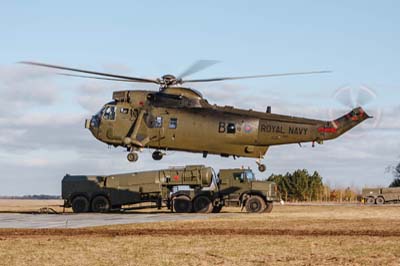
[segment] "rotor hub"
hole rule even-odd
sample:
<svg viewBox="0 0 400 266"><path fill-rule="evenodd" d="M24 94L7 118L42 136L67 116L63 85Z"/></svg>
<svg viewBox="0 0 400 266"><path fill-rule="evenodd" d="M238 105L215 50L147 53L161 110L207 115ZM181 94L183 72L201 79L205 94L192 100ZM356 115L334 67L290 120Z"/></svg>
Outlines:
<svg viewBox="0 0 400 266"><path fill-rule="evenodd" d="M179 83L179 81L174 75L170 74L167 74L162 76L160 82L161 80L162 85L166 86L175 85Z"/></svg>

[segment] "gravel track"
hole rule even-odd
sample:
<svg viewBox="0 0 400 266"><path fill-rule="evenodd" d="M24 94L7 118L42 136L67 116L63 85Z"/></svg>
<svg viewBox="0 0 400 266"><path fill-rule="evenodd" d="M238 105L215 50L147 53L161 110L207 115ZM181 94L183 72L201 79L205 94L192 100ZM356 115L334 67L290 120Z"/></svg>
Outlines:
<svg viewBox="0 0 400 266"><path fill-rule="evenodd" d="M98 228L94 229L86 228L81 229L0 229L0 240L4 240L8 238L33 237L39 236L54 237L66 236L71 237L80 237L84 236L95 237L106 237L129 236L153 236L176 235L186 236L207 235L233 235L276 236L366 236L389 237L400 237L400 230L315 230L278 229L231 229L227 228L221 229L146 229L108 229Z"/></svg>

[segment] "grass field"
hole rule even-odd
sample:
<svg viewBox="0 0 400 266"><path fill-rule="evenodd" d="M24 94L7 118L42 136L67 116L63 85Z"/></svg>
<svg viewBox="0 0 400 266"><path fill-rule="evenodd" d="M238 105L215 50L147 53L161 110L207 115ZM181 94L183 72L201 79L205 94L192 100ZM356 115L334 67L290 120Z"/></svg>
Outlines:
<svg viewBox="0 0 400 266"><path fill-rule="evenodd" d="M400 206L369 207L365 206L275 206L271 214L243 214L228 218L212 218L208 220L153 223L72 229L0 229L0 265L188 265L400 265ZM231 208L226 212L239 212L239 209Z"/></svg>
<svg viewBox="0 0 400 266"><path fill-rule="evenodd" d="M40 210L41 208L45 207L52 208L57 211L62 211L60 205L64 204L62 200L42 200L20 199L0 199L0 212L36 212Z"/></svg>

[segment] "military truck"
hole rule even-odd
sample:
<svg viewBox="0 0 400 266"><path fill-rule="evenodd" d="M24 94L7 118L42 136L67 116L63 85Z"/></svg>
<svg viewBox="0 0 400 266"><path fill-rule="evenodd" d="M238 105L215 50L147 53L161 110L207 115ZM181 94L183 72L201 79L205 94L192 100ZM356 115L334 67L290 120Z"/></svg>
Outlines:
<svg viewBox="0 0 400 266"><path fill-rule="evenodd" d="M362 195L364 203L370 205L376 204L378 205L382 205L388 203L399 203L400 201L400 187L393 187L391 188L364 188L362 191Z"/></svg>
<svg viewBox="0 0 400 266"><path fill-rule="evenodd" d="M165 207L173 211L180 213L196 212L201 213L220 212L223 206L240 206L248 212L258 213L272 211L273 201L278 201L277 187L275 183L267 181L256 181L253 172L249 169L222 169L217 176L212 168L201 165L184 166L166 169L104 176L66 175L62 181L62 195L65 207L72 207L73 212L107 212L113 210L121 210L124 206L141 203L154 203L157 208Z"/></svg>

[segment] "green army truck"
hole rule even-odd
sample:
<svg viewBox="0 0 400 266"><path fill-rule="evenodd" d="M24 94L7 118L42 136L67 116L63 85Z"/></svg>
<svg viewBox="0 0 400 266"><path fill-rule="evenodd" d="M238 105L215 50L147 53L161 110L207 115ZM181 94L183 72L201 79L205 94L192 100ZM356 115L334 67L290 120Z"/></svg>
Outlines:
<svg viewBox="0 0 400 266"><path fill-rule="evenodd" d="M366 204L371 205L378 204L376 205L381 205L389 203L399 203L400 201L400 187L381 188L377 187L379 188L365 188L362 190L362 194L363 202Z"/></svg>
<svg viewBox="0 0 400 266"><path fill-rule="evenodd" d="M223 206L240 206L245 208L247 212L268 212L272 211L273 201L279 200L275 183L267 181L256 181L253 172L249 169L222 169L217 176L212 168L201 165L192 166L178 167L166 169L104 176L66 175L62 181L62 195L65 207L72 207L73 212L107 212L113 210L122 210L124 206L142 203L154 203L159 208L165 207L173 211L180 213L196 212L201 213L220 212Z"/></svg>
<svg viewBox="0 0 400 266"><path fill-rule="evenodd" d="M247 212L272 212L273 202L279 200L277 191L277 187L275 183L270 181L257 181L253 172L249 169L244 169L238 168L236 169L221 169L218 175L219 179L219 197L223 202L220 208L223 206L230 206L245 207Z"/></svg>

